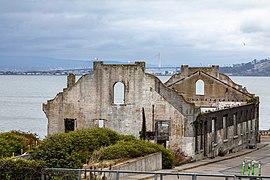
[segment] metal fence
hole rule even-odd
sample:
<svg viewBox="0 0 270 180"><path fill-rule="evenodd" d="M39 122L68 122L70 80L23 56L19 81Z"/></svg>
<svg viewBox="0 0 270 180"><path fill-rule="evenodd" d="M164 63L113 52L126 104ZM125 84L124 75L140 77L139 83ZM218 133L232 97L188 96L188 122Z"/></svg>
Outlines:
<svg viewBox="0 0 270 180"><path fill-rule="evenodd" d="M245 180L243 179L251 180L255 180L270 179L270 176L246 176L242 175L222 174L213 174L191 173L169 172L162 172L154 171L156 172L146 171L139 171L117 170L105 170L83 169L76 169L54 168L47 168L41 177L41 180L80 180L115 180L126 179L124 180L131 179L145 179L164 180L168 179L171 180L175 179L188 180L202 180L221 179L230 180L228 179L237 180Z"/></svg>

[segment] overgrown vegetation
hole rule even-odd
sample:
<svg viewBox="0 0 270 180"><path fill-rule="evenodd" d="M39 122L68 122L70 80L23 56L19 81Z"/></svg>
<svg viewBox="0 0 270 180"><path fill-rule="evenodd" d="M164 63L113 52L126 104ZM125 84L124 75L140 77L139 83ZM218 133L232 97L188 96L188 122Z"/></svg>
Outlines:
<svg viewBox="0 0 270 180"><path fill-rule="evenodd" d="M94 159L93 157L90 159L94 160L95 159L97 161L104 160L123 159L127 159L145 156L146 155L158 152L162 152L162 164L163 168L172 168L173 164L173 157L172 153L163 146L161 145L156 144L143 140L134 140L130 141L120 141L113 145L103 148L100 149L100 150L93 153Z"/></svg>
<svg viewBox="0 0 270 180"><path fill-rule="evenodd" d="M191 157L186 157L183 152L180 151L182 150L178 150L175 152L173 152L174 160L174 165L176 166L180 166L178 165L184 164L190 162L191 162Z"/></svg>
<svg viewBox="0 0 270 180"><path fill-rule="evenodd" d="M42 141L37 148L36 147L31 155L31 159L37 159L42 160L46 162L48 167L53 167L58 168L56 167L75 168L81 168L84 163L88 160L93 151L99 149L100 147L107 146L114 144L122 137L114 131L109 129L95 128L90 129L83 129L74 131L67 133L62 133L51 135Z"/></svg>
<svg viewBox="0 0 270 180"><path fill-rule="evenodd" d="M218 152L218 156L222 156L222 157L226 155L226 151L223 150L223 148L220 148Z"/></svg>
<svg viewBox="0 0 270 180"><path fill-rule="evenodd" d="M40 140L37 138L38 135L34 133L20 131L12 130L11 133L19 136L23 136L23 137L27 138L30 145L35 144Z"/></svg>
<svg viewBox="0 0 270 180"><path fill-rule="evenodd" d="M11 157L13 154L13 152L15 156L21 154L21 152L24 152L30 150L30 147L36 144L36 143L38 139L37 139L35 134L28 133L24 133L19 131L12 131L10 132L0 133L0 157Z"/></svg>
<svg viewBox="0 0 270 180"><path fill-rule="evenodd" d="M7 158L3 158L1 159L0 160L0 179L7 180L19 180L25 179L30 180L39 179L44 170L45 166L45 162L41 161L32 161L23 159Z"/></svg>
<svg viewBox="0 0 270 180"><path fill-rule="evenodd" d="M246 101L248 102L246 103L251 104L256 104L257 102L257 98L256 97L252 97Z"/></svg>
<svg viewBox="0 0 270 180"><path fill-rule="evenodd" d="M104 128L93 128L89 129L83 129L65 133L50 135L37 144L38 138L37 140L36 135L15 131L0 134L0 152L2 158L0 164L3 169L2 165L5 164L9 167L17 172L28 171L24 169L21 169L16 170L18 164L25 166L26 169L38 162L37 167L70 168L82 168L83 164L88 162L94 151L102 155L96 160L107 160L123 158L123 159L140 157L157 152L162 152L163 168L171 168L173 165L173 156L170 151L160 145L143 140L139 140L130 135L121 135L112 130ZM11 157L15 152L15 155L20 155L22 150L26 151L27 149L30 153L30 160L19 160L16 162L11 159L6 159L2 157ZM13 177L13 175L9 174L10 170L4 175L7 177ZM30 146L34 148L30 151L29 150ZM33 167L33 171L37 170ZM27 165L23 165L24 162Z"/></svg>

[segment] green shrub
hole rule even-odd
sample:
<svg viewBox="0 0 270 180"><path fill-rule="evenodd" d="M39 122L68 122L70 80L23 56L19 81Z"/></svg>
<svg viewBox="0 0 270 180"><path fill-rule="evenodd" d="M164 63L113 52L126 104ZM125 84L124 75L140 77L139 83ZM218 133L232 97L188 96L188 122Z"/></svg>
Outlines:
<svg viewBox="0 0 270 180"><path fill-rule="evenodd" d="M117 141L132 141L137 139L132 135L125 135L119 134L119 140Z"/></svg>
<svg viewBox="0 0 270 180"><path fill-rule="evenodd" d="M33 161L22 159L6 158L2 158L4 159L0 159L0 179L11 180L26 180L39 179L41 176L45 167L45 163L41 161Z"/></svg>
<svg viewBox="0 0 270 180"><path fill-rule="evenodd" d="M62 133L51 135L46 138L41 142L37 148L35 148L31 155L31 159L37 159L45 161L49 167L55 167L76 168L81 168L84 163L86 163L93 151L99 149L100 147L107 146L114 144L119 140L121 136L114 131L104 128L92 128L90 129L83 129L74 131L67 133Z"/></svg>
<svg viewBox="0 0 270 180"><path fill-rule="evenodd" d="M120 141L115 144L101 149L97 152L95 154L96 157L100 158L96 160L110 160L124 158L132 158L141 157L150 154L158 152L162 152L162 165L164 169L171 168L173 167L173 156L171 152L161 145L160 145L143 140L133 140L131 141Z"/></svg>
<svg viewBox="0 0 270 180"><path fill-rule="evenodd" d="M20 136L22 136L28 139L28 143L31 145L35 144L40 140L36 137L39 136L35 133L26 132L14 130L13 130L9 132L12 132L10 133Z"/></svg>
<svg viewBox="0 0 270 180"><path fill-rule="evenodd" d="M21 153L21 149L24 152L29 150L31 146L35 145L38 140L35 134L27 133L19 131L12 131L10 132L0 133L0 157L11 157L13 154L14 152L14 155L20 155Z"/></svg>
<svg viewBox="0 0 270 180"><path fill-rule="evenodd" d="M28 139L22 136L16 135L10 132L5 132L7 133L1 133L0 136L0 157L11 157L13 154L18 155L21 153L21 149L22 149L26 150L28 145Z"/></svg>
<svg viewBox="0 0 270 180"><path fill-rule="evenodd" d="M103 128L92 128L90 129L83 129L74 131L67 133L62 133L51 135L46 138L42 141L39 144L33 151L31 154L31 159L41 160L45 162L48 167L61 168L81 168L83 164L87 162L95 151L103 155L101 157L95 153L98 158L93 159L107 159L130 158L134 158L147 155L153 153L161 151L163 160L163 168L171 168L173 165L173 157L169 150L165 149L163 146L146 141L140 140L136 140L135 136L127 135L121 135L109 129Z"/></svg>

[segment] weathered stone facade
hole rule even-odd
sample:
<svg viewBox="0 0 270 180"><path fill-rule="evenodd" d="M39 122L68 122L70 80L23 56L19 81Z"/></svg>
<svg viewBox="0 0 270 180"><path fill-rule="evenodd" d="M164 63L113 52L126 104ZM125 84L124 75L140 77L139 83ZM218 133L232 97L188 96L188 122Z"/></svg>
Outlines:
<svg viewBox="0 0 270 180"><path fill-rule="evenodd" d="M182 72L174 76L164 84L155 76L145 72L145 62L135 62L135 64L104 64L101 62L94 62L94 71L83 76L75 83L75 76L71 74L68 77L67 87L54 98L43 105L43 109L48 119L48 134L58 133L81 128L96 127L104 127L112 129L123 134L129 134L139 137L144 117L146 121L146 131L153 136L154 141L168 145L171 150L183 152L187 156L198 159L204 156L209 156L219 148L223 148L224 152L232 151L250 143L255 143L258 126L258 104L247 104L254 99L254 95L250 94L243 88L232 81L226 76L219 73L218 66L210 68L195 68L191 69L186 66L182 66ZM231 114L237 111L237 115L243 111L247 108L251 118L247 118L245 115L236 121L239 132L231 138L231 132L234 132L234 124L231 123L232 119ZM196 95L196 82L201 79L204 83L204 94ZM225 125L227 139L222 138L224 127L220 125L220 116L228 116L228 121ZM200 107L215 107L215 111L201 114ZM211 120L216 117L216 131L212 132ZM122 97L119 98L116 92L118 87L122 87ZM247 129L242 128L247 121L250 128L254 123L254 127ZM214 133L216 133L217 142L213 144ZM227 106L231 107L228 109L222 109ZM226 143L231 149L226 148ZM248 136L245 134L248 129ZM240 131L241 127L244 132Z"/></svg>
<svg viewBox="0 0 270 180"><path fill-rule="evenodd" d="M169 146L173 149L181 149L185 152L187 156L194 156L194 146L193 127L189 125L194 121L199 113L199 109L196 109L194 105L185 101L182 96L179 95L174 91L166 87L156 76L145 73L145 63L141 62L136 62L135 64L117 65L104 64L101 62L94 62L94 72L82 76L74 85L74 75L68 81L68 87L62 92L57 95L54 99L47 102L43 108L48 120L48 134L61 132L65 132L65 120L74 120L75 129L90 127L98 127L101 119L104 127L112 129L122 134L130 134L138 137L142 127L142 109L144 107L146 123L146 131L155 132L156 122L161 122L161 127L163 121L170 123L164 125L169 127ZM120 104L114 104L114 85L119 82L124 83L124 102Z"/></svg>
<svg viewBox="0 0 270 180"><path fill-rule="evenodd" d="M181 65L181 73L172 76L165 84L168 87L174 90L183 96L187 101L195 103L196 107L200 107L201 113L193 123L194 129L195 145L196 159L200 159L204 157L213 157L240 150L250 145L255 146L258 141L259 119L259 98L254 95L249 93L245 88L235 83L226 75L219 73L219 66L205 67L193 67L191 68L186 65ZM199 87L196 85L200 80L202 83L202 92L198 92Z"/></svg>
<svg viewBox="0 0 270 180"><path fill-rule="evenodd" d="M243 88L242 86L235 83L227 76L223 74L219 73L219 66L205 67L189 67L186 65L181 65L181 73L174 75L164 84L168 87L175 90L180 94L184 96L186 100L190 102L195 102L196 106L203 107L224 107L228 106L229 107L233 105L237 106L246 104L248 100L249 100L255 96L247 92L246 88ZM196 85L200 80L204 85L204 93L196 93Z"/></svg>
<svg viewBox="0 0 270 180"><path fill-rule="evenodd" d="M216 157L216 156L238 151L249 146L255 147L257 142L259 141L258 137L258 118L258 104L250 104L231 108L227 108L213 112L205 113L201 114L194 123L195 133L195 145L196 159L200 159L204 157Z"/></svg>

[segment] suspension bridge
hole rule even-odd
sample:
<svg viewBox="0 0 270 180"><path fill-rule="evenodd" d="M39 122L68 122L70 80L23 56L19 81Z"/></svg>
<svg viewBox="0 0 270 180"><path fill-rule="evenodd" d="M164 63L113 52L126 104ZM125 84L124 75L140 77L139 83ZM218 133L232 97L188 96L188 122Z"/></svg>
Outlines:
<svg viewBox="0 0 270 180"><path fill-rule="evenodd" d="M65 75L69 73L73 73L77 75L80 75L88 73L93 71L93 68L91 67L89 68L81 68L75 69L77 68L71 69L61 69L51 70L39 71L33 70L35 71L29 71L23 72L23 74L30 75ZM164 75L171 75L176 73L180 71L180 65L179 67L175 66L165 66L161 67L153 66L148 66L145 68L146 72L148 72L153 74Z"/></svg>

